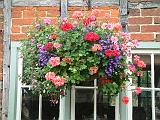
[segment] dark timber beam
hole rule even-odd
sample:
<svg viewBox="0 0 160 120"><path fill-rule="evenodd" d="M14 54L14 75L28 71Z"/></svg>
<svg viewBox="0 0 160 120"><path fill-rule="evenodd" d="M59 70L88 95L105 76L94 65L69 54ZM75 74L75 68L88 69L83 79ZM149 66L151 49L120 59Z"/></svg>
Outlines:
<svg viewBox="0 0 160 120"><path fill-rule="evenodd" d="M126 32L127 32L127 22L128 24L127 19L128 5L128 0L120 0L120 21L123 28L123 31Z"/></svg>
<svg viewBox="0 0 160 120"><path fill-rule="evenodd" d="M68 4L68 0L61 0L61 4L60 2L61 6L60 5L61 9L61 18L62 18L66 17L68 13L67 14Z"/></svg>
<svg viewBox="0 0 160 120"><path fill-rule="evenodd" d="M4 7L3 11L4 15L4 28L3 45L3 90L2 107L2 120L9 120L7 119L8 117L8 109L9 95L9 91L10 75L10 34L11 26L10 28L11 24L11 0L4 0Z"/></svg>

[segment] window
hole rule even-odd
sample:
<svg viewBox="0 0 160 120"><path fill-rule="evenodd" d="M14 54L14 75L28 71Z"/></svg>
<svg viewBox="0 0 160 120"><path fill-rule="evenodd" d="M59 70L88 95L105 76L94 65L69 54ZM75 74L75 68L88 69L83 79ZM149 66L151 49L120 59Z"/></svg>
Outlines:
<svg viewBox="0 0 160 120"><path fill-rule="evenodd" d="M142 60L146 63L147 66L146 67L143 71L143 75L142 77L138 77L137 80L131 80L131 85L128 90L129 90L128 92L132 101L130 102L129 107L130 108L132 108L132 116L130 113L129 119L132 120L160 120L160 50L133 50L132 53L140 56ZM133 91L135 87L136 86L140 86L142 90L142 93L137 96Z"/></svg>
<svg viewBox="0 0 160 120"><path fill-rule="evenodd" d="M119 112L118 114L119 111L116 110L120 109L118 107L119 102L118 104L117 98L116 96L112 96L104 95L100 92L98 91L97 86L97 81L96 79L93 81L89 81L87 85L86 81L84 86L84 84L80 84L79 86L75 86L72 88L71 95L71 120L108 120L119 120L119 119L115 117L118 116Z"/></svg>

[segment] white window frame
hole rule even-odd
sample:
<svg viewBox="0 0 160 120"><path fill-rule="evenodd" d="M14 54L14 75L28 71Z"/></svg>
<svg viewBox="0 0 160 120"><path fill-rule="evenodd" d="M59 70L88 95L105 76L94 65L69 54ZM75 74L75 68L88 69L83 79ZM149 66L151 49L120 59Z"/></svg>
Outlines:
<svg viewBox="0 0 160 120"><path fill-rule="evenodd" d="M94 90L94 110L93 108L94 112L94 119L92 120L96 120L97 114L97 89L98 89L97 85L97 81L95 78L94 82L94 86L73 86L71 92L71 120L75 120L75 90L78 89L83 89ZM119 115L119 94L116 98L115 105L115 120L120 120Z"/></svg>
<svg viewBox="0 0 160 120"><path fill-rule="evenodd" d="M146 50L140 49L138 49L130 51L132 52L132 54L150 55L151 63L151 87L139 87L143 90L141 91L149 91L151 92L152 108L152 120L156 120L155 111L155 91L160 91L160 88L155 88L154 81L155 80L154 73L154 64L155 58L154 60L154 55L160 55L160 51L158 48L157 50L155 49L156 50L150 49L151 50L147 49L149 50L144 49ZM128 86L127 90L127 94L130 99L130 101L128 105L128 114L127 112L128 116L128 120L133 120L133 113L132 115L133 111L132 98L132 94L136 86L130 86L132 85ZM132 80L130 80L130 83L132 83Z"/></svg>
<svg viewBox="0 0 160 120"><path fill-rule="evenodd" d="M23 60L19 51L18 56L18 74L19 78L18 76L17 89L17 104L16 109L17 107L16 112L16 120L21 120L22 103L22 89L25 88L31 89L32 87L31 85L27 85L23 84L22 83L20 79L20 75L21 77L23 73L22 74L23 70ZM59 120L65 120L64 114L65 112L64 106L66 106L65 103L65 98L60 97L60 101L59 112ZM42 108L43 110L42 105L42 95L39 95L39 108L38 112L39 110L38 116L38 120L42 120Z"/></svg>

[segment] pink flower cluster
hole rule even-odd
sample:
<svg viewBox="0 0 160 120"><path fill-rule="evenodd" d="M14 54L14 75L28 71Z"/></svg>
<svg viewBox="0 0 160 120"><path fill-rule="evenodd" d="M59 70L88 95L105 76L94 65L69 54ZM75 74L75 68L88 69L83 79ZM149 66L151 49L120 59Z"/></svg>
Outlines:
<svg viewBox="0 0 160 120"><path fill-rule="evenodd" d="M52 81L52 83L56 86L60 86L64 85L65 81L65 79L61 77L57 76L56 75L54 72L49 72L45 75L45 79L51 81Z"/></svg>
<svg viewBox="0 0 160 120"><path fill-rule="evenodd" d="M59 65L60 63L60 57L51 57L49 61L50 64L54 67Z"/></svg>
<svg viewBox="0 0 160 120"><path fill-rule="evenodd" d="M82 11L74 11L72 15L72 16L74 19L78 19L83 18L83 14Z"/></svg>
<svg viewBox="0 0 160 120"><path fill-rule="evenodd" d="M137 66L141 68L145 68L146 66L147 65L143 62L145 61L140 60L140 57L136 55L134 57L134 61L137 65Z"/></svg>
<svg viewBox="0 0 160 120"><path fill-rule="evenodd" d="M101 51L102 50L102 46L99 44L95 44L92 46L92 50L93 52L97 51Z"/></svg>

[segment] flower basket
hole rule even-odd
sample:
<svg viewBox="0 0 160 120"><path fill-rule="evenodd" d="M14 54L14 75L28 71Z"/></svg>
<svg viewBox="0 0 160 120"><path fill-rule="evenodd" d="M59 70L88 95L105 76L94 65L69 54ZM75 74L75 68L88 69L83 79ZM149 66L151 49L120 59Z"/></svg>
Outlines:
<svg viewBox="0 0 160 120"><path fill-rule="evenodd" d="M131 40L129 34L122 32L122 26L118 23L116 24L110 23L107 18L105 23L103 23L98 20L95 13L96 10L92 10L87 14L85 14L81 11L75 11L71 18L64 18L60 21L59 25L55 25L51 24L51 20L47 18L43 20L38 20L28 33L29 37L28 39L22 42L21 53L22 51L24 62L24 70L22 78L22 82L33 85L33 90L34 94L40 94L48 96L52 96L53 99L58 99L60 95L65 95L65 90L70 88L73 85L78 85L80 82L90 80L97 79L98 81L99 89L105 94L113 94L117 95L124 87L125 83L129 80L130 77L134 78L141 70L145 66L144 62L140 60L139 56L135 56L134 64L130 62L126 62L128 57L130 57L131 53L130 54L131 48L135 48L139 43L135 40Z"/></svg>

